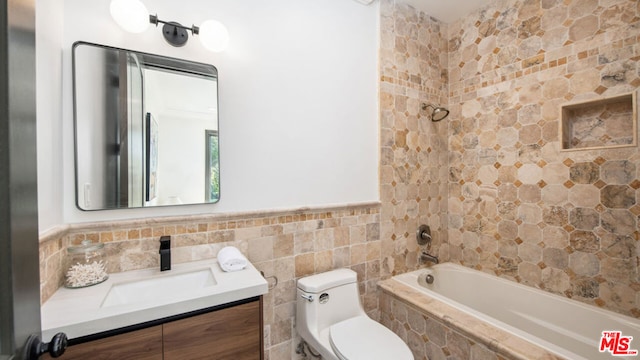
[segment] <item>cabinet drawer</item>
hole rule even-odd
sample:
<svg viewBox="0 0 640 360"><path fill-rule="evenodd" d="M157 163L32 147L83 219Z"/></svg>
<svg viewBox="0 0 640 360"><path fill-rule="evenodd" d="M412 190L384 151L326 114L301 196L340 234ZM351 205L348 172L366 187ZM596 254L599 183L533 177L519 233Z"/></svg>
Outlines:
<svg viewBox="0 0 640 360"><path fill-rule="evenodd" d="M260 300L185 319L163 324L164 354L164 360L184 360L211 359L222 360L226 359L243 360L260 360L262 355L261 318Z"/></svg>
<svg viewBox="0 0 640 360"><path fill-rule="evenodd" d="M163 360L162 347L162 325L156 326L113 336L68 347L65 352L60 358L66 360L85 360L89 359L96 360ZM47 355L43 355L40 359L52 359Z"/></svg>

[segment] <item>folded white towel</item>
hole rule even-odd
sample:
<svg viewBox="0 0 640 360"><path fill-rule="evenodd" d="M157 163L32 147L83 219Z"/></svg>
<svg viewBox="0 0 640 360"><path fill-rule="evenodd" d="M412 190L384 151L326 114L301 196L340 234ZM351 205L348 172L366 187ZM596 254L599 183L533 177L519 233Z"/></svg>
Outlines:
<svg viewBox="0 0 640 360"><path fill-rule="evenodd" d="M243 269L247 266L248 262L247 258L235 247L231 246L228 246L223 248L218 252L217 259L222 269L227 272L238 271Z"/></svg>

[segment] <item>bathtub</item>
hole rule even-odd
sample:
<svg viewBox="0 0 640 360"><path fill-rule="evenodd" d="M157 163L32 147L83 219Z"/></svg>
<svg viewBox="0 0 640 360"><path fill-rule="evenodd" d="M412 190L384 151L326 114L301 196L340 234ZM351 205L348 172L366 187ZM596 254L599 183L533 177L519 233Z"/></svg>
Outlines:
<svg viewBox="0 0 640 360"><path fill-rule="evenodd" d="M380 287L389 294L425 311L430 316L439 317L448 325L459 327L474 337L473 341L483 342L498 353L514 358L557 358L594 360L599 359L640 359L640 356L612 356L610 352L599 352L602 331L620 331L622 336L632 336L629 350L640 350L640 321L635 319L526 286L456 264L444 263L428 268L396 276L380 283ZM506 341L505 332L510 336L520 338L515 341ZM433 276L433 284L427 284L425 278L429 274ZM503 335L494 335L493 326ZM469 315L482 323L474 324ZM535 352L534 347L542 350Z"/></svg>

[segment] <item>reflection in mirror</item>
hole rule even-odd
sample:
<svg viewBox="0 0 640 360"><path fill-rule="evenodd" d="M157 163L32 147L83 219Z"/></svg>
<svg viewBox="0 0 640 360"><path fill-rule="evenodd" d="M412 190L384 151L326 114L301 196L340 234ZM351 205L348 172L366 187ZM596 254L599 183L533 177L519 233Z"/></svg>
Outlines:
<svg viewBox="0 0 640 360"><path fill-rule="evenodd" d="M83 210L97 210L185 204L216 203L220 197L219 170L217 72L214 66L87 43L77 42L73 50L74 86L74 110L76 149L76 205Z"/></svg>

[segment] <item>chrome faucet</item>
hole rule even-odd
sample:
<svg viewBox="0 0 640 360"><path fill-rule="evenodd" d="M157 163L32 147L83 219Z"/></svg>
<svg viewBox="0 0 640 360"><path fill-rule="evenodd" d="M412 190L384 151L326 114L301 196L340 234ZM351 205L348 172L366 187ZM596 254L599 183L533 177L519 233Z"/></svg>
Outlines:
<svg viewBox="0 0 640 360"><path fill-rule="evenodd" d="M416 236L418 244L419 245L425 245L429 246L431 245L432 237L430 227L427 225L420 225L420 226L417 231Z"/></svg>
<svg viewBox="0 0 640 360"><path fill-rule="evenodd" d="M426 245L427 251L431 250L431 244L433 239L431 233L431 228L427 225L420 225L416 233L416 237L417 239L418 245ZM430 254L423 250L420 254L420 260L423 262L429 261L438 264L439 260L437 257Z"/></svg>
<svg viewBox="0 0 640 360"><path fill-rule="evenodd" d="M437 264L439 263L439 260L437 256L435 256L431 255L424 251L420 254L421 261L429 261L434 263Z"/></svg>

